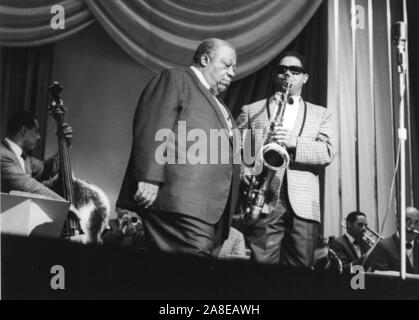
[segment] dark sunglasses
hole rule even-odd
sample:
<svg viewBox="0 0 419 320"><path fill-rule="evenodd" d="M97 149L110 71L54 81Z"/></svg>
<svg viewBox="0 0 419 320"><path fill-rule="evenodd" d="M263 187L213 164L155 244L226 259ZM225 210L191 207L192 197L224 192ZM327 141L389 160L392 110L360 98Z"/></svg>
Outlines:
<svg viewBox="0 0 419 320"><path fill-rule="evenodd" d="M289 71L294 75L298 75L305 72L304 68L297 66L290 66L278 65L276 69L278 74L284 74L288 71Z"/></svg>

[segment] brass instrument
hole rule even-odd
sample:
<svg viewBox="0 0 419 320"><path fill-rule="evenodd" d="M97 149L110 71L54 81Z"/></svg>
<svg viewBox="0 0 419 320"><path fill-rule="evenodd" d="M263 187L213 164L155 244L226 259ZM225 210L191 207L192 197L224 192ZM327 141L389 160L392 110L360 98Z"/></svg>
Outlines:
<svg viewBox="0 0 419 320"><path fill-rule="evenodd" d="M280 92L276 92L274 97L275 109L270 121L269 128L263 139L263 145L258 154L255 167L262 166L262 169L258 175L253 175L245 192L245 198L241 210L246 220L254 220L258 218L265 203L266 196L276 172L287 167L290 161L290 157L285 147L271 140L271 137L275 130L275 126L282 123L286 105L290 98L291 82L287 76L282 83L283 90Z"/></svg>
<svg viewBox="0 0 419 320"><path fill-rule="evenodd" d="M370 247L374 247L377 241L383 239L383 237L375 231L371 229L368 227L366 227L366 231L370 234L364 233L362 238L369 246ZM343 219L342 222L342 226L346 228L346 219Z"/></svg>

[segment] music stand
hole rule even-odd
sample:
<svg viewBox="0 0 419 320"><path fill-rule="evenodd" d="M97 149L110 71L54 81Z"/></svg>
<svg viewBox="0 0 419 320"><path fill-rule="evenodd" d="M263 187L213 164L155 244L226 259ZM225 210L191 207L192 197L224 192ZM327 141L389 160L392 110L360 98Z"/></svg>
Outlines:
<svg viewBox="0 0 419 320"><path fill-rule="evenodd" d="M0 197L1 201L0 206L0 225L1 233L6 234L12 234L22 236L39 236L53 238L59 238L70 206L70 202L47 198L33 194L20 192L11 192L10 194L0 193Z"/></svg>

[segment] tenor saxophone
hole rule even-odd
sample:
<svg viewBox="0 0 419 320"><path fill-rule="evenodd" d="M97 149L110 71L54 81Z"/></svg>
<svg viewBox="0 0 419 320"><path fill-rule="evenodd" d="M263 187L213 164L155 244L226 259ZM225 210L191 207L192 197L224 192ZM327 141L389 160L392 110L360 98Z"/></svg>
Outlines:
<svg viewBox="0 0 419 320"><path fill-rule="evenodd" d="M242 214L246 220L254 220L259 217L266 200L267 194L273 179L277 171L288 167L290 161L290 157L285 147L275 142L271 139L277 125L282 124L286 105L289 101L291 84L289 78L285 78L282 84L283 90L275 93L274 100L275 107L270 122L268 129L262 139L263 143L256 158L256 166L261 165L262 169L258 175L253 175L250 180L249 184L244 193L244 199L241 208Z"/></svg>

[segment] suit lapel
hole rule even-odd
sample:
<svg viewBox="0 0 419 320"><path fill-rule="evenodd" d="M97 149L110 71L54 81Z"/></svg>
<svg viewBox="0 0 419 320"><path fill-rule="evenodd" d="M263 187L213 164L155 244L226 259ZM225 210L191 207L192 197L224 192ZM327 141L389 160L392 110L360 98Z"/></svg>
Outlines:
<svg viewBox="0 0 419 320"><path fill-rule="evenodd" d="M205 97L215 112L223 128L228 129L228 124L220 108L217 103L216 99L211 93L201 82L195 74L190 68L185 69L191 76L194 80L198 88Z"/></svg>
<svg viewBox="0 0 419 320"><path fill-rule="evenodd" d="M346 233L343 237L345 241L344 241L343 245L347 247L345 248L350 252L352 256L352 260L353 260L359 257L353 245L350 240L347 236Z"/></svg>
<svg viewBox="0 0 419 320"><path fill-rule="evenodd" d="M400 259L400 240L396 233L395 235L394 233L393 238L394 244L397 251L397 253L399 261L399 269L400 267L401 262ZM409 259L407 255L406 256L406 272L411 273L413 273L414 272L412 264L411 264Z"/></svg>
<svg viewBox="0 0 419 320"><path fill-rule="evenodd" d="M419 240L417 239L416 238L415 243L413 256L414 266L414 272L415 274L419 274Z"/></svg>

